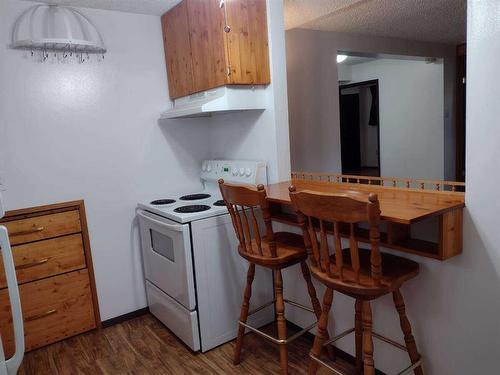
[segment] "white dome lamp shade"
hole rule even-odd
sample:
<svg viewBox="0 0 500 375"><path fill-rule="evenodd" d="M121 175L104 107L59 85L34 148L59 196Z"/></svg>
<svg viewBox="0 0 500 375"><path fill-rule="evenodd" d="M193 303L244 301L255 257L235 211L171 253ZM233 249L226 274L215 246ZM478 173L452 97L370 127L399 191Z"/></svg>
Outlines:
<svg viewBox="0 0 500 375"><path fill-rule="evenodd" d="M64 52L64 54L80 54L85 53L104 54L106 51L102 37L97 29L91 21L84 15L76 9L67 7L41 4L33 6L22 13L16 21L13 28L12 33L11 47L15 49L40 50L45 53L49 51L60 52Z"/></svg>

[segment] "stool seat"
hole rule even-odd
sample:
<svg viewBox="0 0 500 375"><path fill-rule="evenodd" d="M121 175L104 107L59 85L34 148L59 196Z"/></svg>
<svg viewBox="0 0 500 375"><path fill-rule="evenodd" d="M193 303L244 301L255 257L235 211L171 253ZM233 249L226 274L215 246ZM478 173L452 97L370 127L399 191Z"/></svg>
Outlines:
<svg viewBox="0 0 500 375"><path fill-rule="evenodd" d="M277 232L273 234L276 246L276 256L272 257L268 242L265 236L261 239L262 256L259 252L259 248L254 238L251 242L252 246L252 251L251 253L245 250L242 245L238 245L238 251L241 256L251 262L264 267L271 268L284 268L301 262L307 260L307 254L302 236L297 234L286 232Z"/></svg>
<svg viewBox="0 0 500 375"><path fill-rule="evenodd" d="M351 266L351 252L349 248L342 249L344 266L343 271L343 281L339 278L331 278L317 266L312 266L311 269L313 276L330 288L351 296L368 300L377 298L381 296L392 292L400 288L402 284L418 275L419 271L419 264L409 259L386 253L380 253L383 272L381 279L381 285L375 285L371 273L371 250L367 249L359 248L359 261L360 265L359 276L359 281L356 280L356 275ZM330 269L332 274L338 275L339 271L336 262L335 256L333 254L330 258Z"/></svg>

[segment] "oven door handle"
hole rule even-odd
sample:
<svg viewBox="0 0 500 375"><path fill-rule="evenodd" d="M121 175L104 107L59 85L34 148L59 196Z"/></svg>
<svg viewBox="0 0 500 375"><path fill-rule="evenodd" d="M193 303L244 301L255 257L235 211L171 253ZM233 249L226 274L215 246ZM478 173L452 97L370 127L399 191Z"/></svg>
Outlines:
<svg viewBox="0 0 500 375"><path fill-rule="evenodd" d="M157 220L153 218L148 215L146 215L141 211L137 211L137 214L144 219L153 222L158 225L160 225L169 229L172 230L179 232L183 232L184 230L184 225L180 224L178 225L174 224L174 225L163 222L164 221Z"/></svg>

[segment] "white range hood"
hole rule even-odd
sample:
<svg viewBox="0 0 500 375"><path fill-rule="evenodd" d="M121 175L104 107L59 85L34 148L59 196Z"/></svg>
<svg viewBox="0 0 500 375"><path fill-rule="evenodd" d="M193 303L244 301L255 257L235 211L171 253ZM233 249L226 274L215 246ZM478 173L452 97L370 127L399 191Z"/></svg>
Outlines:
<svg viewBox="0 0 500 375"><path fill-rule="evenodd" d="M161 114L161 119L170 119L196 117L210 116L214 114L236 111L257 110L264 110L267 106L266 86L256 86L252 87L244 86L225 86L183 97L175 100L172 108Z"/></svg>

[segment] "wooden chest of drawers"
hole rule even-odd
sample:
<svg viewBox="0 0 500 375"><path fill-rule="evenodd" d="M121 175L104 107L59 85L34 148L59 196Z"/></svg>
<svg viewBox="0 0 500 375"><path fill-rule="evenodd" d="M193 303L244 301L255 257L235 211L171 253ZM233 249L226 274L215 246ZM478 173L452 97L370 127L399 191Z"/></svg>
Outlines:
<svg viewBox="0 0 500 375"><path fill-rule="evenodd" d="M0 222L8 228L19 285L25 330L26 351L31 350L98 327L100 320L84 206L83 201L70 202L7 212L6 216ZM11 355L14 349L11 312L2 261L0 256L0 331L7 357Z"/></svg>

